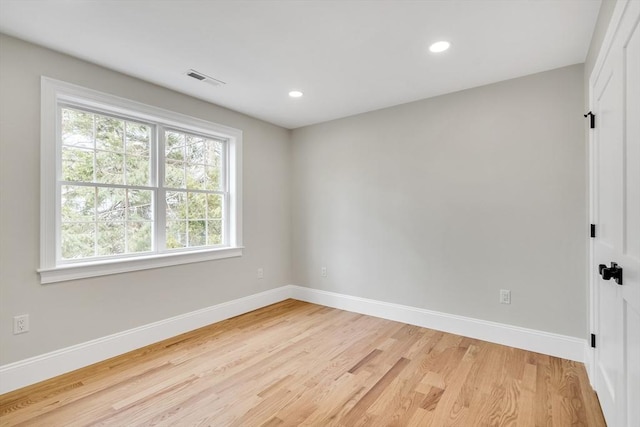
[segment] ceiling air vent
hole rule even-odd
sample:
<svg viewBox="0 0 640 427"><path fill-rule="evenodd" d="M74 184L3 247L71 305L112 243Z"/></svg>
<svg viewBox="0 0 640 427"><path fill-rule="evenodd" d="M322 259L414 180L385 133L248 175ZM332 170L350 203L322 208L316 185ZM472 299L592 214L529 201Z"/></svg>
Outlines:
<svg viewBox="0 0 640 427"><path fill-rule="evenodd" d="M222 81L197 71L191 69L186 72L186 75L193 78L203 82L208 83L214 86L218 86L225 85L226 83Z"/></svg>

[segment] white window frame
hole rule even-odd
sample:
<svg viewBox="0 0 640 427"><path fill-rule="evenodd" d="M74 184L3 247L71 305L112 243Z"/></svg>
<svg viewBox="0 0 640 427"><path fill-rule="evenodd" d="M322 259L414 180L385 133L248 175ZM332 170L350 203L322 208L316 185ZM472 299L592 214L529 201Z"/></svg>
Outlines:
<svg viewBox="0 0 640 427"><path fill-rule="evenodd" d="M43 76L41 80L41 177L40 266L39 271L42 284L197 262L242 256L242 131L237 129L111 95ZM59 191L61 147L58 111L60 104L78 105L86 108L155 123L165 128L207 135L227 141L226 152L228 169L226 173L228 190L228 214L222 230L227 234L224 245L213 247L199 247L140 254L128 254L122 257L105 259L84 259L77 262L62 262L58 257L60 196ZM164 215L156 215L155 229L164 224ZM164 208L163 200L156 200L155 207L156 211ZM152 162L152 173L157 173L157 160ZM156 182L155 189L162 190L161 182Z"/></svg>

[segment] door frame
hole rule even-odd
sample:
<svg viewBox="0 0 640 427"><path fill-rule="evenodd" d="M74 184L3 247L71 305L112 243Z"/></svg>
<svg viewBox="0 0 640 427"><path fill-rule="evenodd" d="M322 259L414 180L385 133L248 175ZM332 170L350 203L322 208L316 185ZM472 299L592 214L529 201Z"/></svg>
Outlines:
<svg viewBox="0 0 640 427"><path fill-rule="evenodd" d="M614 38L618 32L625 11L630 0L618 0L616 4L605 34L602 44L589 79L588 91L589 107L593 111L594 103L594 91L595 83L602 72L604 63L613 45ZM597 287L598 283L594 268L594 240L589 236L589 249L587 271L589 282L588 311L590 333L596 333L598 312ZM588 163L589 189L589 223L594 225L595 209L594 201L595 185L595 152L594 147L598 134L598 119L596 116L595 129L588 129L589 158ZM585 364L589 380L592 386L595 387L595 349L590 347L589 339L585 351ZM596 223L596 237L598 231Z"/></svg>

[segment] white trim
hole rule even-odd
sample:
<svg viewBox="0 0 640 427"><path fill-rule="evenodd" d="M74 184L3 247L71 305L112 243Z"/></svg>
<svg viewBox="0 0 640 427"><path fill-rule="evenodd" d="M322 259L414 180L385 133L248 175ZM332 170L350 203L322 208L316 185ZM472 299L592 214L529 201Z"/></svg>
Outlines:
<svg viewBox="0 0 640 427"><path fill-rule="evenodd" d="M85 106L101 110L108 110L113 113L128 116L135 110L135 117L139 120L158 121L167 126L185 130L194 131L226 139L230 136L234 138L242 138L241 130L158 107L153 106L117 96L101 92L70 83L43 76L41 80L42 88L46 89L49 95L55 95L46 99L49 107L55 108L58 100L73 103L79 103Z"/></svg>
<svg viewBox="0 0 640 427"><path fill-rule="evenodd" d="M607 57L615 36L617 32L627 5L632 0L618 0L615 6L604 37L597 57L589 79L589 105L592 106L592 89L601 71ZM597 126L597 117L596 119L596 128Z"/></svg>
<svg viewBox="0 0 640 427"><path fill-rule="evenodd" d="M234 165L235 173L226 173L225 175L229 181L226 185L228 185L229 203L229 217L230 223L227 231L230 233L229 240L230 247L242 247L243 243L243 231L242 226L243 222L243 205L242 190L243 192L242 179L243 163L242 159L243 147L242 135L229 139L226 154L228 158L227 166Z"/></svg>
<svg viewBox="0 0 640 427"><path fill-rule="evenodd" d="M414 307L341 294L309 288L295 286L293 290L292 298L321 305L364 314L446 332L536 352L580 362L584 361L586 340L578 338L504 324L445 313Z"/></svg>
<svg viewBox="0 0 640 427"><path fill-rule="evenodd" d="M299 286L287 285L167 319L27 359L9 364L0 366L0 394L42 381L192 330L272 304L291 298L312 303L438 330L581 362L585 360L586 340L562 335L444 313L414 307L351 296Z"/></svg>
<svg viewBox="0 0 640 427"><path fill-rule="evenodd" d="M56 141L57 129L56 113L57 109L56 94L56 89L47 78L41 78L41 136L40 171L40 266L53 266L56 262L55 242L56 238L56 178L56 163L51 159L57 159L59 155Z"/></svg>
<svg viewBox="0 0 640 427"><path fill-rule="evenodd" d="M52 268L44 268L36 270L40 273L41 284L53 283L84 278L115 274L198 262L242 256L243 247L233 247L185 252L155 254L148 257L121 258L113 260L83 264L67 264Z"/></svg>
<svg viewBox="0 0 640 427"><path fill-rule="evenodd" d="M9 364L0 366L0 394L4 393L54 377L163 340L242 314L288 299L291 291L287 286L277 288L191 312L72 346Z"/></svg>

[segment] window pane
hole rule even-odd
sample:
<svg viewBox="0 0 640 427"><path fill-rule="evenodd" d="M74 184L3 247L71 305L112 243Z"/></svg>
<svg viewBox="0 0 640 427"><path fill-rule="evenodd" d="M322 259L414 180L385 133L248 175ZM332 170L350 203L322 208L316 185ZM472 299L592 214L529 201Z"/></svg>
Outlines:
<svg viewBox="0 0 640 427"><path fill-rule="evenodd" d="M206 173L204 165L187 165L187 188L192 189L206 189Z"/></svg>
<svg viewBox="0 0 640 427"><path fill-rule="evenodd" d="M125 122L126 132L126 154L146 157L150 157L150 141L151 127L147 125L131 122Z"/></svg>
<svg viewBox="0 0 640 427"><path fill-rule="evenodd" d="M207 221L207 245L217 245L222 244L222 220L217 220L215 221Z"/></svg>
<svg viewBox="0 0 640 427"><path fill-rule="evenodd" d="M187 162L193 164L205 164L207 160L206 151L207 145L204 138L188 135L186 136L187 144L187 148L186 152L187 156Z"/></svg>
<svg viewBox="0 0 640 427"><path fill-rule="evenodd" d="M207 159L206 164L214 166L219 167L221 163L220 164L222 154L223 144L221 141L215 140L207 140Z"/></svg>
<svg viewBox="0 0 640 427"><path fill-rule="evenodd" d="M153 196L153 192L149 190L128 190L128 220L153 220L153 209L152 204Z"/></svg>
<svg viewBox="0 0 640 427"><path fill-rule="evenodd" d="M152 251L152 223L147 221L129 221L127 224L127 248L129 253Z"/></svg>
<svg viewBox="0 0 640 427"><path fill-rule="evenodd" d="M124 184L124 155L122 154L110 152L98 151L96 154L96 182L108 184Z"/></svg>
<svg viewBox="0 0 640 427"><path fill-rule="evenodd" d="M207 195L207 219L222 219L222 195Z"/></svg>
<svg viewBox="0 0 640 427"><path fill-rule="evenodd" d="M185 135L175 132L165 132L165 157L172 160L183 161L185 160Z"/></svg>
<svg viewBox="0 0 640 427"><path fill-rule="evenodd" d="M207 166L205 170L206 172L206 190L222 190L221 169L220 167L215 167Z"/></svg>
<svg viewBox="0 0 640 427"><path fill-rule="evenodd" d="M187 221L167 221L166 230L166 245L168 249L178 248L182 248L187 246L186 237L186 227Z"/></svg>
<svg viewBox="0 0 640 427"><path fill-rule="evenodd" d="M207 195L202 193L188 193L188 215L189 219L206 219L207 201Z"/></svg>
<svg viewBox="0 0 640 427"><path fill-rule="evenodd" d="M97 220L105 222L120 221L124 221L126 218L126 206L125 189L115 188L98 188L97 211Z"/></svg>
<svg viewBox="0 0 640 427"><path fill-rule="evenodd" d="M93 130L93 124L94 114L66 108L61 109L62 115L62 143L66 145L93 149L94 145Z"/></svg>
<svg viewBox="0 0 640 427"><path fill-rule="evenodd" d="M150 157L142 157L127 155L126 160L126 180L127 185L148 186L150 183Z"/></svg>
<svg viewBox="0 0 640 427"><path fill-rule="evenodd" d="M182 162L167 161L165 167L165 186L171 188L185 188L185 164Z"/></svg>
<svg viewBox="0 0 640 427"><path fill-rule="evenodd" d="M190 247L199 246L204 246L206 243L206 221L202 220L197 221L188 221L189 245Z"/></svg>
<svg viewBox="0 0 640 427"><path fill-rule="evenodd" d="M63 259L75 259L95 256L95 223L91 222L77 222L75 223L65 223L61 224L61 246Z"/></svg>
<svg viewBox="0 0 640 427"><path fill-rule="evenodd" d="M62 152L62 180L66 181L83 182L93 182L93 150L78 149L67 147L63 147Z"/></svg>
<svg viewBox="0 0 640 427"><path fill-rule="evenodd" d="M118 152L124 152L124 121L122 120L106 116L96 115L96 149Z"/></svg>
<svg viewBox="0 0 640 427"><path fill-rule="evenodd" d="M66 186L62 186L61 191L61 218L63 222L84 221L95 221L95 187Z"/></svg>
<svg viewBox="0 0 640 427"><path fill-rule="evenodd" d="M101 256L105 256L125 253L125 222L97 222L97 255Z"/></svg>
<svg viewBox="0 0 640 427"><path fill-rule="evenodd" d="M222 190L222 160L223 142L216 140L207 140L207 165L206 169L207 181L206 185L207 189L218 190Z"/></svg>
<svg viewBox="0 0 640 427"><path fill-rule="evenodd" d="M168 191L166 194L166 202L167 212L166 216L168 220L177 219L186 219L187 215L186 192L177 192Z"/></svg>

